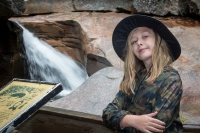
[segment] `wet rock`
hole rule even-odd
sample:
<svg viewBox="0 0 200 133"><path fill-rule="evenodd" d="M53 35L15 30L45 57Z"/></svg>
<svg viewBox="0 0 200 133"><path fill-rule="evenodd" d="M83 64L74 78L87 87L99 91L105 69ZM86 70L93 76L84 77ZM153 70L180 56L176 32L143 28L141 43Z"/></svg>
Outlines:
<svg viewBox="0 0 200 133"><path fill-rule="evenodd" d="M67 55L68 55L83 65L86 66L86 62L85 41L87 38L82 30L80 26L77 22L72 20L56 21L51 21L43 20L37 22L31 21L23 23L23 26L27 28L30 32L34 33L35 36L44 41L61 52Z"/></svg>
<svg viewBox="0 0 200 133"><path fill-rule="evenodd" d="M17 23L7 20L5 21L0 21L0 37L1 35L0 41L0 45L1 65L3 62L3 67L0 68L0 86L2 86L6 84L12 80L14 78L28 78L28 74L26 64L24 50L22 34L22 30Z"/></svg>
<svg viewBox="0 0 200 133"><path fill-rule="evenodd" d="M108 13L79 13L73 12L75 13L62 13L47 15L42 15L26 17L14 17L10 20L16 21L23 25L32 32L34 33L34 35L50 44L52 46L64 53L68 54L74 59L82 63L87 63L88 67L91 60L87 62L83 57L83 52L79 48L83 48L88 56L89 54L98 56L104 58L113 66L121 67L121 62L115 53L113 49L111 39L113 30L117 23L124 17L129 15L124 14ZM77 41L83 40L84 43L81 43L81 45L76 45L79 43L75 43L71 38L72 41L69 41L70 38L68 32L70 32L70 28L73 29L73 25L66 25L66 27L60 26L61 24L58 25L58 21L60 24L61 22L65 23L65 21L69 21L72 20L81 26L81 30L75 30L79 27L74 27L74 32L74 36L82 36L79 34L83 34L83 38ZM95 73L92 70L90 73ZM103 64L102 68L105 64ZM101 69L94 69L99 70Z"/></svg>

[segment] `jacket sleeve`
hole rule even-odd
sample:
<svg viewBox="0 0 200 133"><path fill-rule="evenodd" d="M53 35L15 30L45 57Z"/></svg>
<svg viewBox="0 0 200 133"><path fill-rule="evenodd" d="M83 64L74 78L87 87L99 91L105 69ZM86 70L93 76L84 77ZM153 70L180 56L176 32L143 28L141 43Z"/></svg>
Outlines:
<svg viewBox="0 0 200 133"><path fill-rule="evenodd" d="M166 123L166 127L167 129L176 118L179 113L180 103L180 102L182 95L182 82L179 75L176 73L172 73L171 76L170 76L167 78L165 80L162 84L158 93L158 96L155 105L155 111L158 111L156 118Z"/></svg>
<svg viewBox="0 0 200 133"><path fill-rule="evenodd" d="M118 130L122 129L120 127L120 122L123 118L125 115L130 114L127 110L126 112L127 105L128 103L127 99L128 101L128 96L124 93L121 91L119 91L116 95L113 101L110 103L108 105L103 111L103 113L102 118L104 122L107 127L112 128Z"/></svg>

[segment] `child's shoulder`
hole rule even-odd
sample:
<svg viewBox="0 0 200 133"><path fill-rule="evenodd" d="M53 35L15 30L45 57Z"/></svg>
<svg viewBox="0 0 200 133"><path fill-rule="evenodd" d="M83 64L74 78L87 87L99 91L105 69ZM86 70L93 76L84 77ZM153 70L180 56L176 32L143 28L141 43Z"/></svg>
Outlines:
<svg viewBox="0 0 200 133"><path fill-rule="evenodd" d="M171 76L169 75L174 76L172 75L176 76L174 75L179 76L178 70L177 70L171 66L166 66L165 68L164 66L163 73L164 75L168 75Z"/></svg>
<svg viewBox="0 0 200 133"><path fill-rule="evenodd" d="M180 79L180 76L177 70L170 66L166 66L165 68L164 66L163 72L158 76L157 80L173 79L171 80L175 79Z"/></svg>

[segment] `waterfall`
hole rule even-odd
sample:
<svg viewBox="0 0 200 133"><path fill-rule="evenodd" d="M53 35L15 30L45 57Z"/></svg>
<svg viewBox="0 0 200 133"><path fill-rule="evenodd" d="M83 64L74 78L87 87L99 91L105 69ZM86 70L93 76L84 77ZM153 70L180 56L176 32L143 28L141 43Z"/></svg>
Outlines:
<svg viewBox="0 0 200 133"><path fill-rule="evenodd" d="M36 37L24 27L19 24L22 27L23 31L23 37L25 48L27 58L27 62L29 70L30 78L34 80L38 80L51 82L56 83L61 83L63 88L63 91L57 95L57 98L62 97L68 94L81 85L88 77L85 67L80 64L76 63L72 58L66 55L61 53L57 50L45 42L41 40Z"/></svg>

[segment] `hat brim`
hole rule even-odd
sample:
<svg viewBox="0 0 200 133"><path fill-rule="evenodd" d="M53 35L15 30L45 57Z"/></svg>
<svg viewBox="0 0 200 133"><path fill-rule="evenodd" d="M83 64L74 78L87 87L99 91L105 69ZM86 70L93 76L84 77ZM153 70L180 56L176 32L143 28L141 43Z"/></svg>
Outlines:
<svg viewBox="0 0 200 133"><path fill-rule="evenodd" d="M138 27L147 27L154 30L156 32L160 35L160 37L164 39L171 53L173 61L177 59L180 56L181 52L181 48L179 43L175 37L164 24L156 19L153 18L145 15L137 15L139 14L131 16L130 16L120 21L114 30L112 38L113 46L116 53L119 57L120 58L124 61L124 51L126 44L127 39L130 32L134 29Z"/></svg>

